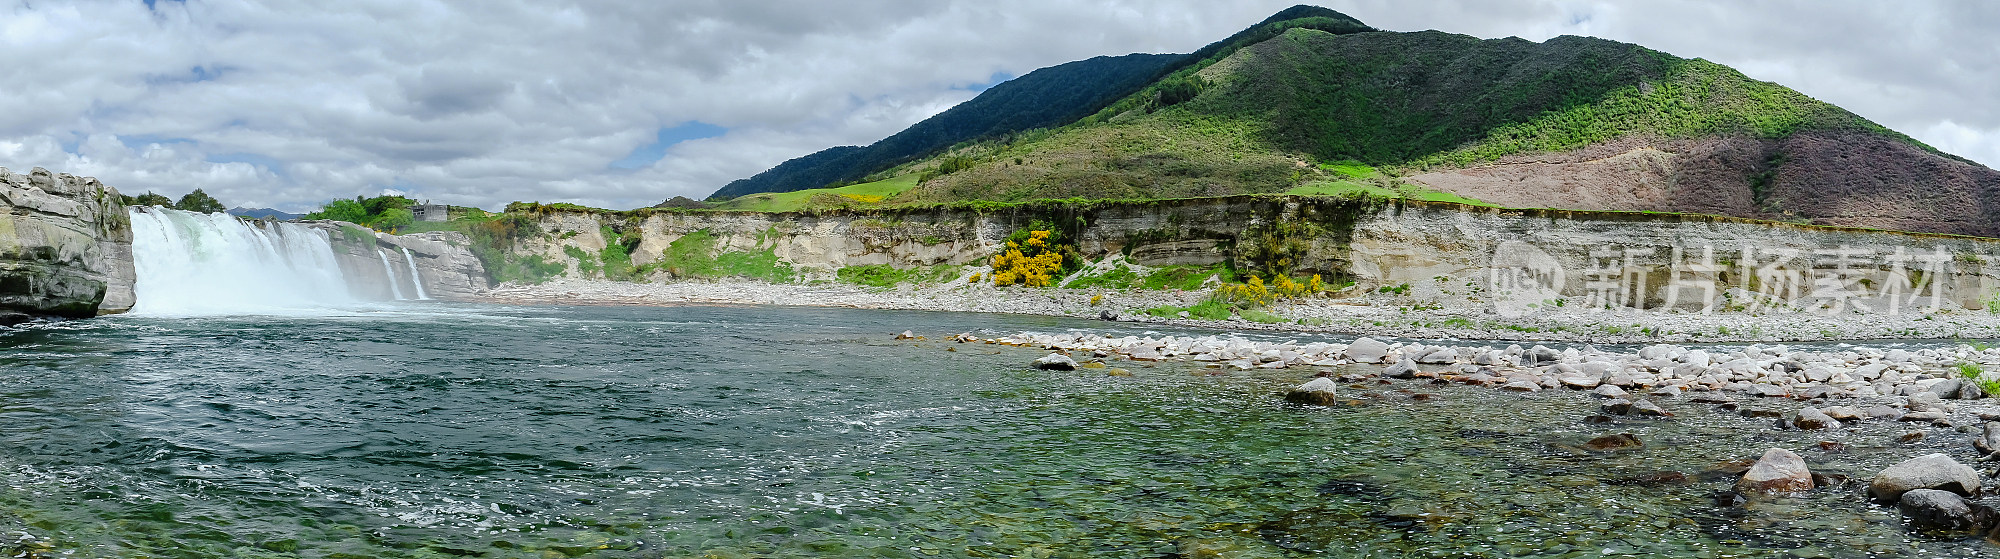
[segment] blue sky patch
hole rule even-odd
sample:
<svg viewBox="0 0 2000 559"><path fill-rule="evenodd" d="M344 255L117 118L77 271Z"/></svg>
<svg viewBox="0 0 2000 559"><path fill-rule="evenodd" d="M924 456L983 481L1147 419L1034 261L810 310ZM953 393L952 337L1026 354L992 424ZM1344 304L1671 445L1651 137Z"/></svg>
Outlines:
<svg viewBox="0 0 2000 559"><path fill-rule="evenodd" d="M697 121L690 121L673 127L661 128L657 133L657 138L655 142L638 148L623 158L613 162L609 166L616 169L636 169L646 167L661 159L669 147L682 142L722 136L729 131L725 128Z"/></svg>
<svg viewBox="0 0 2000 559"><path fill-rule="evenodd" d="M989 77L987 82L970 84L954 88L968 91L981 92L992 87L1015 78L1016 76L1010 73L1002 71L996 71Z"/></svg>

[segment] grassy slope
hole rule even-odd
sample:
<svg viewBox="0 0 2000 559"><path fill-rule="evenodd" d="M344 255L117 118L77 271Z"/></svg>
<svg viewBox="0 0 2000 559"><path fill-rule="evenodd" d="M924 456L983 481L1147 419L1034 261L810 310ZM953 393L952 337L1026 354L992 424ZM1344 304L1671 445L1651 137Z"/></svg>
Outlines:
<svg viewBox="0 0 2000 559"><path fill-rule="evenodd" d="M1155 110L1131 99L1113 106L1128 108L1115 116L1101 114L1051 133L963 148L943 156L975 159L971 168L929 181L892 199L896 202L944 202L974 199L1012 201L1040 198L1166 198L1297 191L1333 193L1398 189L1393 175L1429 167L1472 165L1519 153L1568 150L1627 136L1678 138L1726 135L1778 138L1806 130L1858 130L1915 142L1839 108L1706 61L1682 59L1634 45L1581 37L1560 37L1540 44L1517 39L1484 40L1439 32L1335 34L1295 29L1197 69L1208 85L1191 101ZM1389 170L1388 176L1358 177L1343 172L1332 161Z"/></svg>
<svg viewBox="0 0 2000 559"><path fill-rule="evenodd" d="M834 188L810 189L790 192L754 194L733 199L716 206L715 209L766 212L785 212L796 211L809 206L858 205L874 205L914 187L918 178L917 173L908 173L883 180Z"/></svg>

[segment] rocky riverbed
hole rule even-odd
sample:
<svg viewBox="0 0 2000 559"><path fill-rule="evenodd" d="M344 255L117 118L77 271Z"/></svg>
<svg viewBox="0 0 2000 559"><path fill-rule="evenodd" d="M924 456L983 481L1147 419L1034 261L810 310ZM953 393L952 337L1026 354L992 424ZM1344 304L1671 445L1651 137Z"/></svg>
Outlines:
<svg viewBox="0 0 2000 559"><path fill-rule="evenodd" d="M1693 313L1587 311L1552 307L1529 316L1504 317L1489 309L1427 308L1386 293L1337 298L1321 297L1274 305L1267 310L1279 320L1259 323L1236 316L1224 321L1148 314L1147 309L1193 306L1209 297L1209 290L1110 290L995 288L985 284L906 285L885 289L839 283L779 284L743 280L643 283L565 278L537 285L504 284L477 297L484 301L521 304L605 304L628 305L722 304L765 304L886 309L985 312L1114 319L1183 326L1253 330L1311 331L1424 339L1470 339L1612 343L1664 343L1803 341L1886 339L2000 339L2000 315L1982 310L1953 309L1929 314Z"/></svg>
<svg viewBox="0 0 2000 559"><path fill-rule="evenodd" d="M2000 363L2000 349L1962 345L1914 350L1847 347L1829 350L1793 350L1782 345L1696 348L1662 344L1621 351L1569 347L1559 351L1542 345L1434 345L1422 342L1385 342L1363 337L1348 343L1251 340L1236 336L1109 336L1086 333L1021 333L988 339L962 332L947 341L1028 347L1054 351L1030 364L1033 368L1062 370L1109 369L1118 362L1199 362L1216 371L1298 369L1303 382L1284 395L1287 402L1320 406L1360 405L1394 391L1418 399L1436 394L1418 391L1441 385L1480 387L1523 393L1557 390L1587 391L1599 400L1598 414L1583 418L1584 423L1609 424L1615 421L1673 421L1676 414L1699 410L1738 414L1782 431L1827 433L1815 450L1843 453L1851 443L1837 441L1833 433L1874 432L1894 440L1871 441L1882 449L1938 436L1965 441L1947 444L1952 452L1915 455L1864 477L1815 471L1792 449L1770 447L1753 459L1723 460L1717 471L1737 478L1730 490L1715 494L1716 506L1731 507L1825 490L1848 492L1855 499L1895 507L1911 529L1934 534L1977 533L2000 539L2000 504L1980 499L1999 490L1965 461L1977 464L2000 457L2000 403L1987 390L2000 388L1988 368ZM1642 447L1648 443L1629 433L1602 435L1578 446L1585 451L1605 452ZM1660 479L1683 479L1686 473L1663 472ZM1742 434L1748 441L1762 438L1755 432ZM1882 424L1906 426L1884 432Z"/></svg>

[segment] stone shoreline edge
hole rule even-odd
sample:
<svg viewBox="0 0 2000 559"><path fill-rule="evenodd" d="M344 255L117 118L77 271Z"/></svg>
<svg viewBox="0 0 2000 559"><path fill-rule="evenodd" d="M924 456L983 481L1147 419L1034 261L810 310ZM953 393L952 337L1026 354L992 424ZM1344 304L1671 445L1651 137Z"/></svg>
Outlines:
<svg viewBox="0 0 2000 559"><path fill-rule="evenodd" d="M465 298L481 303L667 306L695 304L743 304L1018 314L1151 323L1167 326L1228 330L1292 331L1423 339L1460 339L1619 344L1678 343L1728 343L1879 340L1983 340L2000 338L2000 315L1981 311L1961 311L1922 315L1869 315L1637 313L1554 311L1523 317L1503 317L1480 308L1409 308L1389 297L1317 298L1271 306L1270 311L1291 321L1278 323L1170 318L1146 315L1145 309L1167 306L1190 307L1208 296L1207 290L1179 291L993 288L989 285L952 284L873 289L839 283L781 284L744 280L643 283L563 278L537 285L505 284Z"/></svg>

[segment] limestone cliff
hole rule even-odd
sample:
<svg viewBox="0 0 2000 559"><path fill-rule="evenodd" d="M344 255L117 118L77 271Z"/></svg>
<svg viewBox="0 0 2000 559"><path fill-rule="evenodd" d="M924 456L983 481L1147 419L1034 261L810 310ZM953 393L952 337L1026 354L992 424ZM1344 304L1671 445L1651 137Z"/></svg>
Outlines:
<svg viewBox="0 0 2000 559"><path fill-rule="evenodd" d="M842 267L884 264L904 268L944 264L967 265L964 276L977 273L1009 234L1036 221L1054 223L1093 262L1113 257L1141 266L1226 265L1255 270L1262 255L1284 252L1294 275L1317 274L1336 284L1353 282L1348 294L1387 289L1420 306L1488 307L1504 312L1528 312L1541 305L1700 311L1884 311L1964 309L2000 306L2000 239L1819 226L1715 216L1595 211L1501 209L1439 202L1264 196L1114 203L1028 204L998 209L915 209L806 213L540 211L532 214L535 226L513 244L514 253L561 264L570 277L603 277L607 248L624 251L643 282L687 277L662 259L685 258L690 250L786 266L793 281L831 280Z"/></svg>
<svg viewBox="0 0 2000 559"><path fill-rule="evenodd" d="M0 315L0 321L17 321L29 316L84 317L122 312L132 307L134 277L131 222L118 192L93 178L54 173L38 167L25 176L0 167Z"/></svg>

